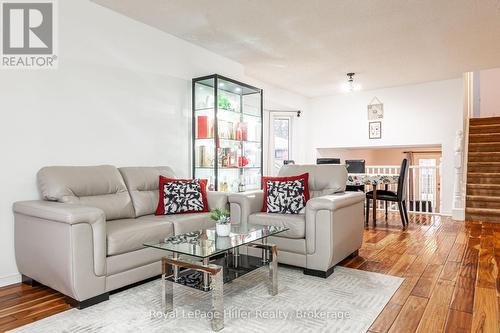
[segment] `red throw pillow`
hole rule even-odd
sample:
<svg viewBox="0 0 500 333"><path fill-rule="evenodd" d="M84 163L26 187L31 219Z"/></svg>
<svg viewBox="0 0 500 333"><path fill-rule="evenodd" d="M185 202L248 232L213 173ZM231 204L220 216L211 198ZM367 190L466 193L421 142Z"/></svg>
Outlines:
<svg viewBox="0 0 500 333"><path fill-rule="evenodd" d="M157 209L155 215L162 215L209 212L208 206L206 190L207 183L207 179L174 179L161 176L159 178L159 199Z"/></svg>
<svg viewBox="0 0 500 333"><path fill-rule="evenodd" d="M262 179L264 192L264 202L262 212L288 214L298 214L305 206L309 199L308 178L308 173L307 173L296 176L288 177L263 177Z"/></svg>

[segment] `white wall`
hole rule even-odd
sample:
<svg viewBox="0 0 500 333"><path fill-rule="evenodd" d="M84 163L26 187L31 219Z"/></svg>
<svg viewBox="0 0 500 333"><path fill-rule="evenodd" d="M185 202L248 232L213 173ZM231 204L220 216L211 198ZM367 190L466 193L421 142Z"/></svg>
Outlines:
<svg viewBox="0 0 500 333"><path fill-rule="evenodd" d="M494 68L496 69L482 70L473 74L479 76L479 93L480 97L479 106L479 113L478 111L480 117L491 117L500 116L500 68Z"/></svg>
<svg viewBox="0 0 500 333"><path fill-rule="evenodd" d="M456 79L429 83L348 94L323 97L311 99L307 125L308 131L309 162L314 162L318 148L375 147L434 145L442 145L442 204L441 211L446 214L450 214L452 206L454 170L453 165L453 153L456 131L462 129L463 121L463 87L462 79ZM382 122L382 139L374 140L368 138L367 106L375 95L384 105L384 118Z"/></svg>
<svg viewBox="0 0 500 333"><path fill-rule="evenodd" d="M47 165L82 165L111 164L119 166L144 165L171 165L180 176L190 176L190 82L193 77L216 73L239 79L247 79L241 65L85 0L59 1L59 68L55 70L33 71L1 71L0 76L0 151L2 155L2 169L0 173L0 274L0 286L19 281L14 255L12 202L20 200L38 199L35 179L37 169ZM301 107L308 101L300 96L251 80L257 85L265 89L265 104Z"/></svg>

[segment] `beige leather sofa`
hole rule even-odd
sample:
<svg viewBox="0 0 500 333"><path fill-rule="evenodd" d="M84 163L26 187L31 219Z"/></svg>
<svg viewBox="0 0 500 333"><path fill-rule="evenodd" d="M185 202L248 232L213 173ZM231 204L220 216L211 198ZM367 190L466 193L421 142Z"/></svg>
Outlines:
<svg viewBox="0 0 500 333"><path fill-rule="evenodd" d="M158 199L158 175L176 178L170 167L130 167L117 169L113 166L93 166L88 167L47 167L40 170L37 177L39 189L43 200L16 202L13 207L15 218L15 249L18 268L25 282L38 282L66 294L75 306L82 308L107 299L110 291L159 275L161 271L161 258L166 255L165 251L142 247L146 241L159 241L167 236L196 230L214 225L207 213L155 216ZM227 194L209 191L207 200L210 209L227 206Z"/></svg>
<svg viewBox="0 0 500 333"><path fill-rule="evenodd" d="M360 192L345 192L347 177L346 167L342 165L287 165L280 169L279 176L294 176L309 172L309 187L311 199L307 203L305 210L302 214L295 215L287 214L273 214L261 212L263 204L263 191L257 191L238 194L230 194L229 198L232 221L236 223L249 223L267 225L285 226L290 229L275 237L270 237L269 242L277 244L279 252L278 259L280 263L303 267L305 274L323 277L328 277L333 271L335 265L350 255L356 255L358 250L361 246L364 227L363 212L365 194Z"/></svg>

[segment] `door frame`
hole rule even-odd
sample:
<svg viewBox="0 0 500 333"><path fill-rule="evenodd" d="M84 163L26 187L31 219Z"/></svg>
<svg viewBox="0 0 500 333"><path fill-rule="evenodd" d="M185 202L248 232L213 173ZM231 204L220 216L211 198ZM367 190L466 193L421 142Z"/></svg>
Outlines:
<svg viewBox="0 0 500 333"><path fill-rule="evenodd" d="M266 166L266 173L269 175L273 175L274 163L274 135L274 129L273 127L275 119L286 119L289 121L288 144L289 155L288 158L289 160L293 159L293 131L294 121L295 115L289 111L274 111L269 110L269 120L267 128L268 140L269 144L267 153L267 157L268 162Z"/></svg>

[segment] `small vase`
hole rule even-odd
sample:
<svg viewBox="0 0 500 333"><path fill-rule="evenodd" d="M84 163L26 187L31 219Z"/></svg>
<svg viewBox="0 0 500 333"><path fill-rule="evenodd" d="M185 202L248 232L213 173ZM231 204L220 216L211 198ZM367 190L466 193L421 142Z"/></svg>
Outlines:
<svg viewBox="0 0 500 333"><path fill-rule="evenodd" d="M229 223L225 224L221 224L217 223L216 226L216 232L218 236L223 237L229 236L231 231L231 224Z"/></svg>

